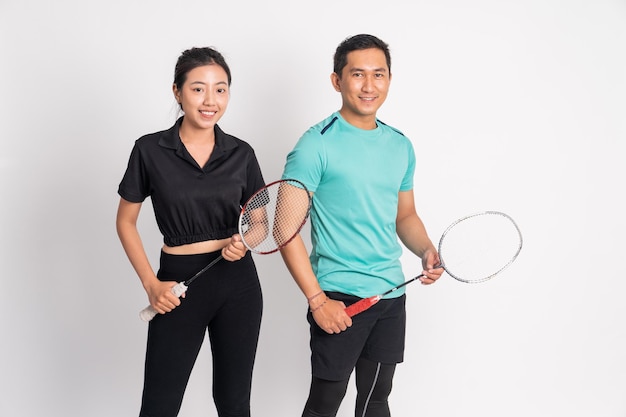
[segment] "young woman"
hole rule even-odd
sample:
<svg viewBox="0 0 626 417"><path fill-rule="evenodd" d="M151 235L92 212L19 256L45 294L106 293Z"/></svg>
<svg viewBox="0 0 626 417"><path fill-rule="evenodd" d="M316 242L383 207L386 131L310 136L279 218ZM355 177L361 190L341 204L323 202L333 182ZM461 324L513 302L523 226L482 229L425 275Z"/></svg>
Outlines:
<svg viewBox="0 0 626 417"><path fill-rule="evenodd" d="M146 135L136 141L118 191L120 198L116 226L121 243L147 294L150 303L159 313L149 324L143 394L140 417L172 417L178 414L188 380L206 332L209 336L213 362L213 397L219 416L250 416L250 389L262 312L262 294L254 262L237 233L238 218L241 205L265 183L254 151L249 144L222 131L217 124L227 108L230 96L231 72L222 55L212 48L191 48L181 54L175 68L173 92L183 114L170 129ZM141 207L147 196L151 199L157 223L164 239L158 272L153 272L136 225ZM195 281L192 288L180 299L169 291L175 284L192 276L221 254L224 258Z"/></svg>

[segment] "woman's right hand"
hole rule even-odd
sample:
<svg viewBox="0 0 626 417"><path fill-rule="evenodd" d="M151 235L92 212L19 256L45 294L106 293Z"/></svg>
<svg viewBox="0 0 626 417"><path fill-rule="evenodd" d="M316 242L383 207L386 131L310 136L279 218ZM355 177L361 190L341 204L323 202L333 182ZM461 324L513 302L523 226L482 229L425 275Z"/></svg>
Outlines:
<svg viewBox="0 0 626 417"><path fill-rule="evenodd" d="M181 301L179 298L172 293L172 288L179 283L175 281L162 281L155 279L145 288L149 299L150 305L160 314L164 314L170 312L175 308L180 305ZM185 294L181 295L184 299Z"/></svg>

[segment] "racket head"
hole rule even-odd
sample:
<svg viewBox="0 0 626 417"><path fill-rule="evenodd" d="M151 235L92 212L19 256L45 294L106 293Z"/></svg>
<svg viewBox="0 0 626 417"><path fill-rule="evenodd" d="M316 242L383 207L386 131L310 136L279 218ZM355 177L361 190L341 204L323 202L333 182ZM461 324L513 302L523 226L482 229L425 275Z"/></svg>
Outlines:
<svg viewBox="0 0 626 417"><path fill-rule="evenodd" d="M306 186L300 181L293 179L282 179L268 184L249 198L242 208L239 220L238 228L244 244L250 251L260 254L269 254L277 251L286 245L297 236L309 217L311 206L311 196Z"/></svg>
<svg viewBox="0 0 626 417"><path fill-rule="evenodd" d="M448 227L441 236L438 247L441 265L448 274L459 281L467 283L478 283L490 280L512 264L519 254L523 245L523 240L521 232L515 221L507 214L497 211L485 211L466 216L457 220Z"/></svg>

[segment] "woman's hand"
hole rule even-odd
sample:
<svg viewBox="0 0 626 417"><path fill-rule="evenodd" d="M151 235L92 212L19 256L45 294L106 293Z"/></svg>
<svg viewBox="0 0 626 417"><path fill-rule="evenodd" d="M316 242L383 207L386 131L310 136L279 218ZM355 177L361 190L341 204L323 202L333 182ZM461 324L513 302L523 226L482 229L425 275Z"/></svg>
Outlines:
<svg viewBox="0 0 626 417"><path fill-rule="evenodd" d="M161 281L155 278L145 289L147 292L150 304L159 314L164 314L170 312L175 308L181 304L181 300L177 296L172 293L172 288L178 283L175 281ZM183 299L186 294L182 294Z"/></svg>
<svg viewBox="0 0 626 417"><path fill-rule="evenodd" d="M223 248L221 252L222 256L225 260L231 261L235 261L239 260L244 257L247 251L247 247L243 243L240 235L235 233L231 238L229 243Z"/></svg>

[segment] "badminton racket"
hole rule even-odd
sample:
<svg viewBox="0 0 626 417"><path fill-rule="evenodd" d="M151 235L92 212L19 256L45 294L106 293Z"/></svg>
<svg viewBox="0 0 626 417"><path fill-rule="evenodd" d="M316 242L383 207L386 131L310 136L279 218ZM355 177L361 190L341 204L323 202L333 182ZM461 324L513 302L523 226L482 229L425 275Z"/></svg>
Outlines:
<svg viewBox="0 0 626 417"><path fill-rule="evenodd" d="M311 206L311 199L309 191L303 183L294 179L283 179L271 183L256 191L243 206L240 213L238 224L238 228L243 244L251 251L258 254L268 254L276 252L296 237L308 219ZM221 254L190 278L185 281L177 283L170 291L178 297L185 293L190 284L223 258ZM149 321L159 313L150 304L140 312L140 318L145 321Z"/></svg>
<svg viewBox="0 0 626 417"><path fill-rule="evenodd" d="M521 251L523 242L521 231L515 221L507 214L496 211L485 211L463 217L453 222L443 233L439 241L438 249L440 264L435 268L443 268L447 274L459 281L466 283L478 283L486 281L496 276L512 264ZM366 310L391 293L424 276L421 274L381 294L362 299L346 308L346 313L351 317Z"/></svg>

